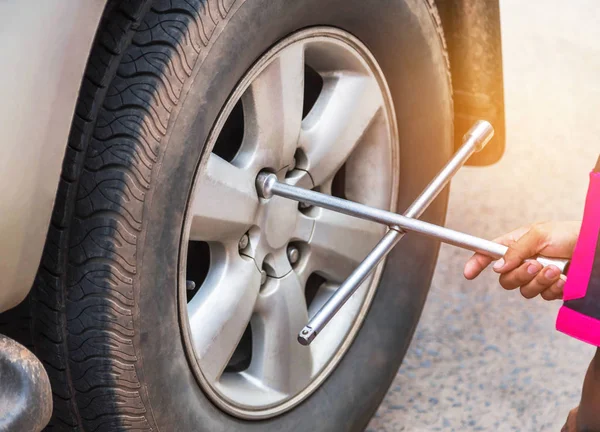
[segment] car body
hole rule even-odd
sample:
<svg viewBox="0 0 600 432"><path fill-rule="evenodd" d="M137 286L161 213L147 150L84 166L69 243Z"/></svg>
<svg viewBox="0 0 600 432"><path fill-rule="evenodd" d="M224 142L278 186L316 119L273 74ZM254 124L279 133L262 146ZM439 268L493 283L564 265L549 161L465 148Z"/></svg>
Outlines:
<svg viewBox="0 0 600 432"><path fill-rule="evenodd" d="M43 2L35 6L17 1L3 2L0 8L2 17L12 17L0 29L2 50L6 64L11 66L4 71L0 91L2 95L2 127L5 132L2 144L2 166L0 170L1 198L0 235L3 239L0 254L0 270L4 276L0 289L0 311L13 307L25 298L32 284L45 242L78 93L96 30L105 6L105 0L85 1L67 0L58 2ZM16 104L9 101L21 100Z"/></svg>

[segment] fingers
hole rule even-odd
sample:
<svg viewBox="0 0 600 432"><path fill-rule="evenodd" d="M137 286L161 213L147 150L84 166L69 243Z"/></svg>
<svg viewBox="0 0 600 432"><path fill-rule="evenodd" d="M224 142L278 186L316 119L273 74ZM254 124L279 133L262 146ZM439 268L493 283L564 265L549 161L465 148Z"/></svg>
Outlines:
<svg viewBox="0 0 600 432"><path fill-rule="evenodd" d="M562 299L564 290L565 281L563 278L559 278L556 282L551 285L551 287L542 292L541 297L545 300L549 300L547 301Z"/></svg>
<svg viewBox="0 0 600 432"><path fill-rule="evenodd" d="M464 277L469 280L471 280L477 277L493 260L493 259L481 254L475 253L466 263L464 269Z"/></svg>
<svg viewBox="0 0 600 432"><path fill-rule="evenodd" d="M507 290L512 290L531 283L536 277L543 267L538 261L530 261L522 264L512 271L502 274L499 279L500 285Z"/></svg>
<svg viewBox="0 0 600 432"><path fill-rule="evenodd" d="M547 300L553 300L562 297L562 289L564 285L564 281L560 277L560 270L554 266L548 266L541 271L528 283L521 285L520 289L522 296L528 299L533 298L539 294L543 294L542 297Z"/></svg>
<svg viewBox="0 0 600 432"><path fill-rule="evenodd" d="M550 252L549 256L562 256L557 248L561 245L569 246L570 243L558 235L564 232L568 234L576 229L569 230L564 227L560 230L553 228L552 224L542 223L520 228L494 240L509 247L504 257L497 261L492 268L500 275L499 282L506 290L513 290L520 287L521 295L529 299L539 295L546 300L553 300L562 298L565 281L560 276L560 271L555 265L544 268L538 261L525 261L545 251ZM470 280L477 277L493 260L481 254L475 253L466 263L464 269L464 277ZM574 236L570 235L562 235L568 240ZM554 241L551 234L554 233Z"/></svg>
<svg viewBox="0 0 600 432"><path fill-rule="evenodd" d="M521 237L516 241L509 245L509 249L503 258L496 262L493 268L496 272L503 274L511 271L522 265L525 260L534 256L544 249L546 245L547 236L545 232L534 225Z"/></svg>
<svg viewBox="0 0 600 432"><path fill-rule="evenodd" d="M546 300L553 300L562 298L562 294L564 285L564 280L560 279L560 270L554 266L549 266L545 268L537 261L530 261L522 264L514 270L500 276L499 281L502 287L507 290L513 290L520 287L521 294L526 298L530 299L540 294Z"/></svg>
<svg viewBox="0 0 600 432"><path fill-rule="evenodd" d="M475 253L466 263L464 269L464 275L466 279L471 280L477 277L477 276L494 260L486 256L478 253ZM526 233L531 228L527 227L522 227L515 230L493 240L496 242L507 246L514 243Z"/></svg>

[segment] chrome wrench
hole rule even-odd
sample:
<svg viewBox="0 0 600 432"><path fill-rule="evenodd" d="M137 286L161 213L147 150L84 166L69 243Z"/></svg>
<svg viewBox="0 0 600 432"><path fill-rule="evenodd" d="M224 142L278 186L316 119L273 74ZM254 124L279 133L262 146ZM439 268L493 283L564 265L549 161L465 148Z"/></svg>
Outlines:
<svg viewBox="0 0 600 432"><path fill-rule="evenodd" d="M494 129L487 121L478 121L464 136L462 146L411 205L403 215L371 207L358 203L279 182L275 174L263 172L258 175L256 185L259 196L268 199L275 195L387 225L390 229L376 246L341 285L301 331L298 336L298 341L304 345L309 345L381 261L388 254L404 235L408 231L435 238L446 243L486 255L495 259L501 258L509 248L497 243L416 219L422 214L474 152L482 150L493 136ZM564 273L569 261L538 256L536 260L545 266L554 265Z"/></svg>

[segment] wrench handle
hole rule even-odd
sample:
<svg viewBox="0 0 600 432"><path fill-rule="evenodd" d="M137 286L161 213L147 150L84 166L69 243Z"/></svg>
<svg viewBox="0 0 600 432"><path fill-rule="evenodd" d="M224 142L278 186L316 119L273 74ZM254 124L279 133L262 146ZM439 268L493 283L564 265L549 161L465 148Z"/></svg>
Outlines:
<svg viewBox="0 0 600 432"><path fill-rule="evenodd" d="M483 254L495 259L501 258L508 251L507 247L495 242L409 217L336 197L279 182L275 174L268 173L258 175L257 182L257 188L263 197L269 197L276 195L335 211L337 212L386 225L395 230L403 230L434 238L445 243ZM551 263L564 272L568 262L568 260L552 259ZM548 263L549 258L544 258Z"/></svg>
<svg viewBox="0 0 600 432"><path fill-rule="evenodd" d="M551 258L539 255L535 259L539 262L545 267L551 265L553 265L559 268L562 274L566 276L571 262L570 260Z"/></svg>
<svg viewBox="0 0 600 432"><path fill-rule="evenodd" d="M407 221L413 226L407 230L423 235L435 238L445 243L465 249L480 253L496 260L502 258L508 250L507 246L492 241L456 231L443 227L434 225L419 221L413 224L413 221ZM555 265L562 273L566 275L570 261L565 259L545 257L541 255L533 258L545 267L549 265ZM400 228L405 228L401 224Z"/></svg>

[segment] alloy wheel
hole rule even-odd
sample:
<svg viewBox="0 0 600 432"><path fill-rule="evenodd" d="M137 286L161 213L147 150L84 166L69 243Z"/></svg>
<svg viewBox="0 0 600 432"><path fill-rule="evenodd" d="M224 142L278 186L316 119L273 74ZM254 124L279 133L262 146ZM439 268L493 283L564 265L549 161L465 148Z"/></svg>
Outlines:
<svg viewBox="0 0 600 432"><path fill-rule="evenodd" d="M345 31L322 27L301 31L288 37L264 54L242 79L216 121L200 164L191 196L182 241L180 267L180 314L188 356L201 386L214 403L227 412L241 418L259 419L277 415L295 406L315 391L343 357L360 327L376 289L381 268L368 278L311 346L301 346L296 338L299 331L384 234L385 227L318 208L308 207L277 196L268 200L258 199L254 182L259 171L270 170L282 181L386 209L394 209L399 175L398 148L394 111L386 82L373 56L363 44Z"/></svg>

